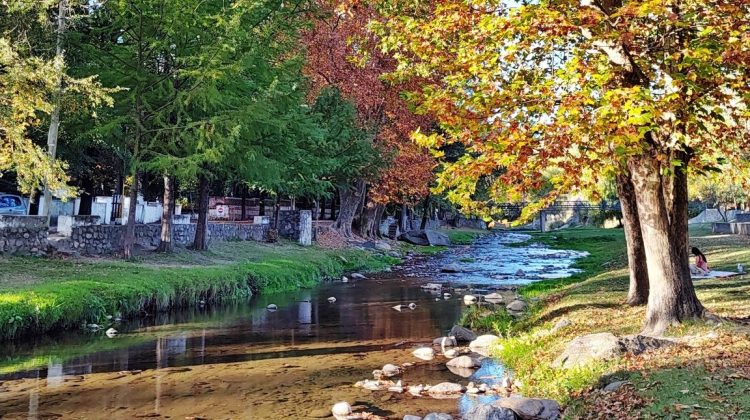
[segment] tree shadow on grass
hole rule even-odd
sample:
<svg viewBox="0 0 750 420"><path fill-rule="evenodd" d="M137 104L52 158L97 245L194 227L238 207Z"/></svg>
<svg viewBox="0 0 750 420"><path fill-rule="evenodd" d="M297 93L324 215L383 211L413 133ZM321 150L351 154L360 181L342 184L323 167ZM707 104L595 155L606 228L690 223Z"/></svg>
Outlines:
<svg viewBox="0 0 750 420"><path fill-rule="evenodd" d="M559 308L549 312L539 318L535 324L540 324L565 315L579 310L590 309L606 309L617 308L622 306L622 304L614 303L593 303L589 304L579 304L571 305Z"/></svg>
<svg viewBox="0 0 750 420"><path fill-rule="evenodd" d="M742 282L720 283L722 284L712 283L700 283L698 284L694 283L694 290L701 290L710 291L716 289L730 289L735 288L750 287L750 281L742 281Z"/></svg>

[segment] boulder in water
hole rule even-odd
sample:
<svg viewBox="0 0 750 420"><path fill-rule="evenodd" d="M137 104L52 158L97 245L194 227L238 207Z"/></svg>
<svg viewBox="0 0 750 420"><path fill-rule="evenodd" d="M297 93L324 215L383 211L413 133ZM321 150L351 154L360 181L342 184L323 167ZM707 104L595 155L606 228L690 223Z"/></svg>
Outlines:
<svg viewBox="0 0 750 420"><path fill-rule="evenodd" d="M456 325L452 327L448 335L454 337L459 342L470 342L476 339L477 335L473 332L467 328Z"/></svg>
<svg viewBox="0 0 750 420"><path fill-rule="evenodd" d="M347 417L352 414L352 408L350 404L346 402L338 402L332 407L331 412L334 417L338 420L346 420Z"/></svg>
<svg viewBox="0 0 750 420"><path fill-rule="evenodd" d="M473 368L478 367L482 364L476 359L466 355L460 356L450 360L445 365L449 367L466 368Z"/></svg>
<svg viewBox="0 0 750 420"><path fill-rule="evenodd" d="M330 297L327 299L329 303L334 303L338 300L334 297Z"/></svg>
<svg viewBox="0 0 750 420"><path fill-rule="evenodd" d="M118 333L118 331L113 328L110 328L106 330L105 335L110 338L111 338L115 337Z"/></svg>
<svg viewBox="0 0 750 420"><path fill-rule="evenodd" d="M443 266L441 269L442 272L447 273L459 273L463 271L457 264L450 264Z"/></svg>
<svg viewBox="0 0 750 420"><path fill-rule="evenodd" d="M278 308L279 307L275 304L268 304L267 306L267 310L272 311L276 311Z"/></svg>
<svg viewBox="0 0 750 420"><path fill-rule="evenodd" d="M391 364L387 364L383 366L382 371L383 376L390 377L398 375L401 371L401 370L398 366Z"/></svg>
<svg viewBox="0 0 750 420"><path fill-rule="evenodd" d="M349 276L354 279L367 279L367 277L362 274L358 273L353 273Z"/></svg>
<svg viewBox="0 0 750 420"><path fill-rule="evenodd" d="M413 355L418 358L422 360L431 360L433 359L435 354L434 350L430 347L423 347L417 349L413 351Z"/></svg>
<svg viewBox="0 0 750 420"><path fill-rule="evenodd" d="M433 345L444 347L455 347L457 344L456 339L453 337L441 337L433 340Z"/></svg>
<svg viewBox="0 0 750 420"><path fill-rule="evenodd" d="M463 393L464 389L462 385L454 383L448 382L444 382L433 386L427 392L432 396L438 398L457 398Z"/></svg>
<svg viewBox="0 0 750 420"><path fill-rule="evenodd" d="M398 239L415 245L426 246L449 246L450 242L447 235L431 230L411 230L413 231L406 232L400 235Z"/></svg>

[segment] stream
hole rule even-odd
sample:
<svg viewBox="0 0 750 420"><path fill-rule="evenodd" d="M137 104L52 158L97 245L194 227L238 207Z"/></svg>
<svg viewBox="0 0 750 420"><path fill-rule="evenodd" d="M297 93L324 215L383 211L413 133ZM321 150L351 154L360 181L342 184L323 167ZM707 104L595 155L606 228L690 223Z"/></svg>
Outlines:
<svg viewBox="0 0 750 420"><path fill-rule="evenodd" d="M430 361L416 360L411 351L447 333L464 311L463 294L479 295L496 291L512 299L516 286L544 279L565 277L576 271L569 266L584 253L550 249L537 244L507 245L526 241L528 236L516 233L498 233L480 238L471 246L454 247L448 252L431 258L415 257L389 272L367 275L367 279L325 282L316 288L281 294L256 296L248 303L216 308L196 308L144 318L117 326L120 334L111 339L102 334L70 332L53 337L43 337L0 345L0 418L237 418L272 419L326 417L335 401L348 401L358 411L366 411L390 418L441 412L458 415L478 402L488 402L498 397L465 395L459 399L438 399L354 388L353 383L372 377L372 371L386 364L415 363L400 377L407 384L436 384L447 380L465 385L470 381L492 384L503 376L504 367L489 358L468 379L449 371L441 355ZM421 286L428 282L441 283L454 289L450 298L427 292ZM461 273L441 273L446 265L460 266ZM416 309L392 310L392 306L416 303ZM267 309L269 304L277 305L275 312Z"/></svg>

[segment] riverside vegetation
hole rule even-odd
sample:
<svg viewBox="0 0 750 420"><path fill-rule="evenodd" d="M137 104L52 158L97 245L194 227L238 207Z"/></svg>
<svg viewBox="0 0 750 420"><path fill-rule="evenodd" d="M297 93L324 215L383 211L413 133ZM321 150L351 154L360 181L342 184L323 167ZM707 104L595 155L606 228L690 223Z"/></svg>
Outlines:
<svg viewBox="0 0 750 420"><path fill-rule="evenodd" d="M89 323L105 323L109 317L129 317L144 312L160 311L189 305L212 304L249 299L254 293L272 293L313 286L325 278L338 276L347 271L378 271L398 262L398 258L357 250L334 251L317 248L305 248L286 243L272 245L249 242L217 243L209 252L184 251L169 255L149 255L132 262L97 259L65 260L30 258L4 258L0 267L0 338L5 339L33 333L44 333L67 328L76 328Z"/></svg>
<svg viewBox="0 0 750 420"><path fill-rule="evenodd" d="M474 308L465 313L462 321L469 326L494 332L504 337L502 344L495 348L494 355L513 371L522 384L521 392L527 396L554 398L567 406L567 415L574 417L588 413L600 413L603 417L624 416L635 417L672 415L678 418L704 418L722 412L721 416L741 416L749 405L750 374L746 361L750 351L750 328L732 323L714 325L702 322L691 322L669 329L666 335L683 339L681 344L634 356L629 356L605 362L593 362L577 368L559 369L551 367L552 362L574 337L599 332L610 332L618 336L638 333L643 327L644 306L627 306L628 276L623 230L618 229L572 229L534 235L533 240L552 247L587 251L591 254L575 263L581 272L567 279L543 281L519 288L518 293L532 303L529 313L516 321L504 311L486 312ZM750 315L750 304L744 297L750 290L750 277L745 275L726 279L699 280L694 283L699 297L716 315L738 317ZM739 236L711 234L709 226L692 226L690 242L705 251L713 269L732 270L739 263L750 261L750 240ZM618 380L626 381L624 386L613 392L605 392L599 388ZM566 328L549 330L564 318L572 323Z"/></svg>

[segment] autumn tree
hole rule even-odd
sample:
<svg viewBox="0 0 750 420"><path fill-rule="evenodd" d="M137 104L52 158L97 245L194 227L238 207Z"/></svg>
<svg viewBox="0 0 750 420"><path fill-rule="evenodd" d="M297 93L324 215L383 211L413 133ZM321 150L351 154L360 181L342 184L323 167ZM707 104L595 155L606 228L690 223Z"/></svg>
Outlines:
<svg viewBox="0 0 750 420"><path fill-rule="evenodd" d="M688 171L714 167L716 150L729 160L750 142L746 128L749 91L747 65L750 54L750 3L723 1L541 1L510 7L499 1L469 3L451 0L428 4L420 2L382 2L381 6L388 19L374 25L383 38L382 47L400 60L395 78L439 77L411 95L421 111L437 118L444 135L416 135L419 143L436 149L447 143L464 143L469 153L440 173L439 188L454 191L453 199L469 201L477 178L500 167L504 171L494 188L496 198L515 200L540 183L542 171L550 166L561 169L554 182L555 188L529 212L542 207L560 193L589 188L602 176L618 176L624 195L632 194L634 204L625 220L632 233L641 233L649 283L645 333L662 333L668 326L704 315L705 310L695 295L688 264L687 203Z"/></svg>
<svg viewBox="0 0 750 420"><path fill-rule="evenodd" d="M372 133L375 145L390 162L374 176L367 179L353 179L346 185L339 185L339 216L336 222L336 228L348 235L358 211L362 212L360 233L366 236L377 237L377 230L385 205L390 202L413 204L427 195L429 182L435 162L425 149L412 143L408 134L419 126L427 130L429 117L416 115L401 95L404 88L384 80L382 76L395 68L395 61L378 50L378 37L367 29L368 21L379 18L375 9L364 3L318 0L318 13L311 28L304 33L304 43L307 49L307 61L306 71L312 82L311 97L315 98L326 87L336 87L345 99L355 103L359 123Z"/></svg>

